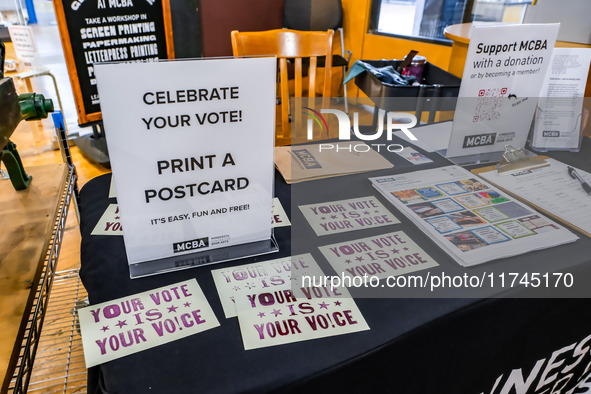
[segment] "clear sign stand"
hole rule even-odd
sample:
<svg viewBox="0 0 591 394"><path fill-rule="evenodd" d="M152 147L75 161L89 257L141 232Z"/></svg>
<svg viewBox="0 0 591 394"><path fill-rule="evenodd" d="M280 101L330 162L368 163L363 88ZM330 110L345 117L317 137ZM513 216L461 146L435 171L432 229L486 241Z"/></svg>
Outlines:
<svg viewBox="0 0 591 394"><path fill-rule="evenodd" d="M130 275L132 279L195 267L205 265L224 262L234 260L278 252L279 248L273 233L269 240L258 241L246 244L236 245L223 248L210 250L189 254L132 264L129 265Z"/></svg>
<svg viewBox="0 0 591 394"><path fill-rule="evenodd" d="M481 164L498 163L503 156L504 151L489 152L471 155L451 157L446 157L447 150L440 150L436 152L448 160L457 165L463 166L467 166Z"/></svg>
<svg viewBox="0 0 591 394"><path fill-rule="evenodd" d="M125 247L131 278L135 278L276 252L280 249L273 235L272 216L274 177L273 148L274 144L276 59L272 57L224 58L142 63L112 63L95 65L95 72L116 190Z"/></svg>

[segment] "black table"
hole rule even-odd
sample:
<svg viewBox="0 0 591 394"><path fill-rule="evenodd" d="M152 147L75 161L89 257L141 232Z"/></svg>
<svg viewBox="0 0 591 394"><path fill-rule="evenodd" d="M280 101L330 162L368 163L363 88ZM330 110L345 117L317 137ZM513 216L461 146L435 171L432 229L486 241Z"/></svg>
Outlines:
<svg viewBox="0 0 591 394"><path fill-rule="evenodd" d="M109 204L117 201L108 198L110 174L89 181L81 191L81 277L92 305L193 278L200 284L221 325L217 328L91 368L88 383L88 392L120 393L271 392L321 392L365 392L386 391L400 393L551 393L554 386L570 388L590 382L591 342L591 299L519 298L522 289L504 292L499 298L356 298L356 302L370 327L368 331L254 350L244 351L237 318L225 319L210 270L283 257L308 250L324 269L331 270L316 246L393 231L402 230L412 238L447 271L458 273L468 270L475 272L489 265L530 267L537 263L561 267L574 275L579 284L591 283L591 238L583 237L575 243L481 265L470 269L460 267L424 234L380 196L377 197L400 219L402 223L358 234L344 233L317 238L309 231L291 231L305 223L299 209L291 209L292 227L279 227L274 230L281 251L274 254L130 280L122 237L89 235ZM289 215L293 197L294 205L338 200L379 194L370 187L368 177L448 165L447 160L435 154L429 154L417 149L433 159L434 163L414 167L396 154L384 155L395 165L394 169L306 183L290 187L276 174L276 193ZM586 139L581 153L555 153L553 157L582 169L591 170L591 141ZM508 389L521 380L522 391Z"/></svg>

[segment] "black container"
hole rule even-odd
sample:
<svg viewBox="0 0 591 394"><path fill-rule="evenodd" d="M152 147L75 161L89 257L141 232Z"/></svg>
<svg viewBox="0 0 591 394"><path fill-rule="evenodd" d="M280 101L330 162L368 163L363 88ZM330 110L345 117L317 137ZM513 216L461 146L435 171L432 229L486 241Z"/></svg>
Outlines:
<svg viewBox="0 0 591 394"><path fill-rule="evenodd" d="M461 79L450 73L426 61L423 73L423 79L420 86L405 86L395 85L383 82L369 72L364 72L355 77L355 84L376 104L376 115L378 108L387 111L414 111L418 120L421 116L422 111L430 111L428 124L434 120L436 111L446 111L455 110L456 101L460 87ZM378 68L391 65L396 69L403 60L364 60L362 61Z"/></svg>

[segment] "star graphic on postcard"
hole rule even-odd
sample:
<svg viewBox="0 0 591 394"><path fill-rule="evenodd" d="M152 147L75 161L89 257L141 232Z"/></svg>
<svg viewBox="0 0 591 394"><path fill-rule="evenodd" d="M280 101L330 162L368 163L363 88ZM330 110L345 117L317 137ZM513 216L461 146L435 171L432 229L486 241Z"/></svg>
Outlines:
<svg viewBox="0 0 591 394"><path fill-rule="evenodd" d="M395 249L393 249L391 250L393 254L398 254L399 252L399 250Z"/></svg>
<svg viewBox="0 0 591 394"><path fill-rule="evenodd" d="M120 327L118 328L121 328L126 325L127 325L126 320L120 321L122 320L118 320L118 323L116 325Z"/></svg>
<svg viewBox="0 0 591 394"><path fill-rule="evenodd" d="M104 326L100 329L104 332L105 332L110 329L109 328L108 326Z"/></svg>
<svg viewBox="0 0 591 394"><path fill-rule="evenodd" d="M282 313L280 309L273 309L273 312L272 312L275 316L282 315Z"/></svg>
<svg viewBox="0 0 591 394"><path fill-rule="evenodd" d="M408 247L404 247L403 250L405 251L409 251L409 248Z"/></svg>
<svg viewBox="0 0 591 394"><path fill-rule="evenodd" d="M369 215L372 214L368 211L364 211L364 215Z"/></svg>
<svg viewBox="0 0 591 394"><path fill-rule="evenodd" d="M337 306L341 306L342 302L339 301L335 301L335 305Z"/></svg>
<svg viewBox="0 0 591 394"><path fill-rule="evenodd" d="M337 217L338 216L334 215L329 216L332 218L330 219L337 219Z"/></svg>
<svg viewBox="0 0 591 394"><path fill-rule="evenodd" d="M190 302L186 302L185 304L184 302L184 306L188 308L189 306L190 308L191 304Z"/></svg>
<svg viewBox="0 0 591 394"><path fill-rule="evenodd" d="M355 258L356 260L360 262L364 260L363 257L359 256Z"/></svg>
<svg viewBox="0 0 591 394"><path fill-rule="evenodd" d="M265 315L265 313L263 312L259 312L258 315L260 318L264 317Z"/></svg>
<svg viewBox="0 0 591 394"><path fill-rule="evenodd" d="M176 312L178 308L179 307L177 307L173 305L167 308L169 313L176 313Z"/></svg>
<svg viewBox="0 0 591 394"><path fill-rule="evenodd" d="M350 259L346 259L345 261L348 265L349 264L352 262Z"/></svg>
<svg viewBox="0 0 591 394"><path fill-rule="evenodd" d="M327 305L324 301L321 303L319 303L320 309L328 309L328 303Z"/></svg>

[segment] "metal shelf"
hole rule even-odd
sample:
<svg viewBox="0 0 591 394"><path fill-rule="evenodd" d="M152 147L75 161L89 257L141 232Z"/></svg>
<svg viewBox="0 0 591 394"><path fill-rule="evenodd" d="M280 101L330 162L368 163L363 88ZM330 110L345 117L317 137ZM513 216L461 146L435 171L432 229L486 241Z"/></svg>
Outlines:
<svg viewBox="0 0 591 394"><path fill-rule="evenodd" d="M73 165L68 167L66 178L54 219L53 230L50 237L40 278L38 284L22 342L21 348L16 367L8 391L12 393L26 393L28 387L46 312L54 277L69 208L76 184L76 177Z"/></svg>

